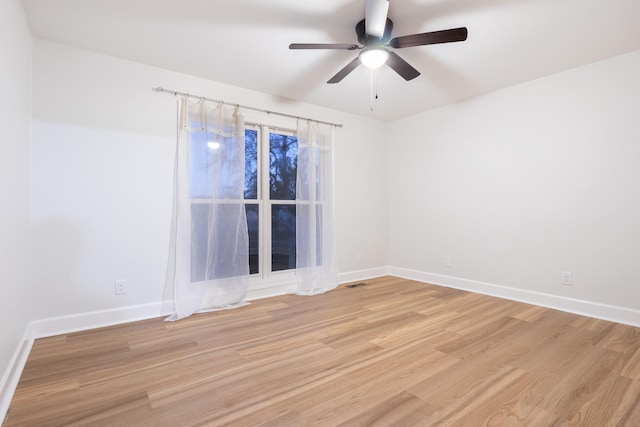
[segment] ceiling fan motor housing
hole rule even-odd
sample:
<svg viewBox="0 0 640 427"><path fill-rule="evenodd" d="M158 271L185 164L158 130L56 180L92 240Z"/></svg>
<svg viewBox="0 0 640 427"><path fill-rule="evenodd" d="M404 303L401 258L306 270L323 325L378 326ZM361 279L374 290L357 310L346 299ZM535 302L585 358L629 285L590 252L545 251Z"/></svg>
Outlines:
<svg viewBox="0 0 640 427"><path fill-rule="evenodd" d="M384 33L381 38L376 37L367 35L365 29L365 19L361 20L356 26L356 31L358 42L362 45L366 47L371 47L383 45L387 44L391 37L391 33L393 28L393 22L387 17Z"/></svg>

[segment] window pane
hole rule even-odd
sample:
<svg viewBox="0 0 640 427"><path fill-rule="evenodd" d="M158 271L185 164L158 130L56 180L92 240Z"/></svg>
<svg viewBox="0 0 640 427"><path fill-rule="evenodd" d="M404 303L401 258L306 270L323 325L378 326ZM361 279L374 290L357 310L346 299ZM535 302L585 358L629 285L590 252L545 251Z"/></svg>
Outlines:
<svg viewBox="0 0 640 427"><path fill-rule="evenodd" d="M210 160L209 158L211 149L208 146L208 142L212 137L212 133L204 132L192 132L190 136L191 137L190 154L190 194L191 198L211 198L213 191L210 181Z"/></svg>
<svg viewBox="0 0 640 427"><path fill-rule="evenodd" d="M258 178L257 174L258 166L258 134L257 130L246 129L245 134L245 176L244 199L257 199L257 186Z"/></svg>
<svg viewBox="0 0 640 427"><path fill-rule="evenodd" d="M277 271L290 269L294 269L296 265L296 205L273 205L272 207L272 271Z"/></svg>
<svg viewBox="0 0 640 427"><path fill-rule="evenodd" d="M254 274L259 273L259 205L255 204L245 204L249 238L249 262L250 274Z"/></svg>
<svg viewBox="0 0 640 427"><path fill-rule="evenodd" d="M298 145L297 138L293 136L280 134L270 133L270 198L273 200L295 200L296 192L297 159L298 149Z"/></svg>
<svg viewBox="0 0 640 427"><path fill-rule="evenodd" d="M242 197L242 177L238 157L244 155L235 137L222 135L218 133L207 131L200 131L190 133L190 197L197 199L209 198L220 199L238 199Z"/></svg>
<svg viewBox="0 0 640 427"><path fill-rule="evenodd" d="M237 241L236 232L242 218L243 205L236 203L192 203L191 208L191 282L195 282L247 275L247 263L237 261L234 251L235 247L228 247ZM238 249L247 250L245 244L239 244ZM216 229L216 234L210 231Z"/></svg>

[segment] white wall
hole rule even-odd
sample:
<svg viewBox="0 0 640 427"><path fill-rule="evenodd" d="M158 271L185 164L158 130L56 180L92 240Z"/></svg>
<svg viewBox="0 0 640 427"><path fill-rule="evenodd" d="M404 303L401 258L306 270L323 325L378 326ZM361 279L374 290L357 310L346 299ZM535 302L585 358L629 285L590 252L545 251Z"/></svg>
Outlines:
<svg viewBox="0 0 640 427"><path fill-rule="evenodd" d="M30 318L29 262L29 169L31 101L31 67L32 39L24 15L21 2L17 0L0 1L0 194L2 198L0 213L0 373L4 381L12 357L21 345L21 340L27 329Z"/></svg>
<svg viewBox="0 0 640 427"><path fill-rule="evenodd" d="M33 43L20 0L0 1L0 193L2 200L0 213L0 421L4 417L30 347L29 324L31 316L29 273L29 156L31 140L31 58Z"/></svg>
<svg viewBox="0 0 640 427"><path fill-rule="evenodd" d="M267 109L342 123L345 127L336 131L337 241L339 270L343 272L385 266L387 259L387 192L379 190L386 187L386 141L383 123L318 107L281 100L272 96L36 39L34 54L34 83L32 176L32 271L34 320L156 302L163 296L171 202L173 157L175 144L175 99L169 95L151 92L151 87L158 86ZM114 296L114 279L128 279L128 295ZM357 260L357 253L363 253L362 263Z"/></svg>
<svg viewBox="0 0 640 427"><path fill-rule="evenodd" d="M395 267L440 275L443 282L455 283L454 277L525 290L530 295L538 293L631 309L636 323L640 324L640 291L638 270L640 251L640 55L638 51L503 90L394 122L390 128L389 202L390 206L390 264ZM560 270L573 272L574 285L570 287L560 285ZM444 256L451 256L451 267L444 267Z"/></svg>

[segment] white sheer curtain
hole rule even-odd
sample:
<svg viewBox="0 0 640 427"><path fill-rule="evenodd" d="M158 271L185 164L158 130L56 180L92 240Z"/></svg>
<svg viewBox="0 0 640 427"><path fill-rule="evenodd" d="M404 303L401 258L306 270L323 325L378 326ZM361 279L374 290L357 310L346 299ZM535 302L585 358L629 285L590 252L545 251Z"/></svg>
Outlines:
<svg viewBox="0 0 640 427"><path fill-rule="evenodd" d="M313 295L328 291L338 286L337 268L335 258L333 148L333 127L300 121L297 129L298 149L296 199L296 266L297 288L294 292L301 295Z"/></svg>
<svg viewBox="0 0 640 427"><path fill-rule="evenodd" d="M249 267L248 235L245 208L243 202L245 167L245 136L244 121L238 110L203 101L195 103L185 98L179 102L178 137L175 166L174 199L170 253L167 275L167 286L173 289L173 314L166 320L177 320L198 312L242 306L248 290Z"/></svg>

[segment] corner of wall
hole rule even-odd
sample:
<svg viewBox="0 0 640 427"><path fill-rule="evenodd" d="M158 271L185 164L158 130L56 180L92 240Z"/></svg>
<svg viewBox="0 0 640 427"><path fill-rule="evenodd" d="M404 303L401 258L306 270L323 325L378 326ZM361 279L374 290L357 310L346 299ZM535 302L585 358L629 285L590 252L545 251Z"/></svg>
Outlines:
<svg viewBox="0 0 640 427"><path fill-rule="evenodd" d="M0 420L4 420L21 376L25 366L32 347L34 342L31 330L31 325L28 325L18 345L0 382Z"/></svg>

